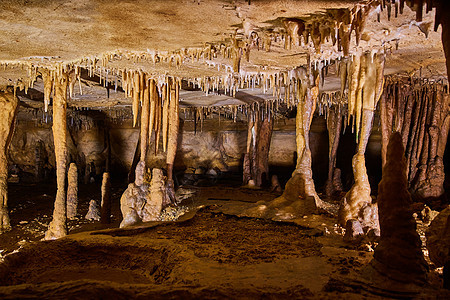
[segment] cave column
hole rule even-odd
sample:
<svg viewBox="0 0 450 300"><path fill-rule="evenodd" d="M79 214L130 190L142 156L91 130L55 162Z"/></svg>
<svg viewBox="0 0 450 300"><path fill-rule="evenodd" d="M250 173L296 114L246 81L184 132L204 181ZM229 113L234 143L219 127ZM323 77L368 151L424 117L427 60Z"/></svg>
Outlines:
<svg viewBox="0 0 450 300"><path fill-rule="evenodd" d="M0 111L3 115L0 119L0 234L11 229L7 206L8 198L8 188L7 184L8 174L8 164L7 151L13 134L14 122L18 105L18 98L14 95L13 91L0 91Z"/></svg>
<svg viewBox="0 0 450 300"><path fill-rule="evenodd" d="M365 164L365 153L373 123L374 112L381 96L384 84L383 74L384 72L384 56L380 55L372 57L370 53L366 53L361 55L359 73L356 92L356 112L353 116L354 118L356 114L356 134L358 141L356 154L352 157L352 164L354 179L354 183L352 187L346 194L339 208L338 219L341 226L345 226L347 222L352 219L358 220L364 228L369 228L378 229L378 218L376 206L372 204L371 191ZM349 83L349 87L356 86L356 84Z"/></svg>
<svg viewBox="0 0 450 300"><path fill-rule="evenodd" d="M258 110L249 117L248 128L247 152L244 158L244 172L243 176L244 180L243 184L246 185L260 187L269 181L269 166L268 162L271 138L273 129L273 120L266 115L262 121Z"/></svg>
<svg viewBox="0 0 450 300"><path fill-rule="evenodd" d="M301 78L297 83L298 85L297 90L299 102L297 106L296 123L296 141L298 158L297 159L296 168L286 185L282 196L274 200L274 203L291 203L296 202L299 204L297 213L302 214L308 214L313 213L319 208L329 211L333 210L333 206L321 200L317 194L312 176L311 154L309 140L310 127L315 109L317 99L319 94L318 77L313 85L306 71L305 71Z"/></svg>
<svg viewBox="0 0 450 300"><path fill-rule="evenodd" d="M65 190L67 161L67 128L66 120L68 78L66 73L59 71L55 79L53 106L53 128L52 126L55 149L57 184L57 190L53 215L53 218L45 235L45 239L48 240L59 238L64 236L67 234L66 221L66 194Z"/></svg>

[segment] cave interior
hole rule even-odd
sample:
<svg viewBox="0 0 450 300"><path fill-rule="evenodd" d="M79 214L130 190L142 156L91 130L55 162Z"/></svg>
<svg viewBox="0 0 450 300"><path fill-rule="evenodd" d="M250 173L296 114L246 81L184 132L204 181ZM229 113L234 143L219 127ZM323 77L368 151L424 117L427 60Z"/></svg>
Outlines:
<svg viewBox="0 0 450 300"><path fill-rule="evenodd" d="M450 150L447 142L450 125L450 3L445 0L273 0L141 0L133 1L111 0L8 0L0 2L0 297L4 299L137 299L268 299L405 298L450 299Z"/></svg>

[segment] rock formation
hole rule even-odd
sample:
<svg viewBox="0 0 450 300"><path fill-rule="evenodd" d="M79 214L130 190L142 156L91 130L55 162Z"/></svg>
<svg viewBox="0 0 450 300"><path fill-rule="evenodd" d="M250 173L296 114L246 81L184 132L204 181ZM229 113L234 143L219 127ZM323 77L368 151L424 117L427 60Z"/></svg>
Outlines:
<svg viewBox="0 0 450 300"><path fill-rule="evenodd" d="M260 187L269 182L269 164L268 160L273 126L273 121L267 114L262 121L261 118L261 112L258 110L252 113L249 117L247 140L247 151L244 157L243 184L248 186L250 180L253 180L255 186Z"/></svg>
<svg viewBox="0 0 450 300"><path fill-rule="evenodd" d="M68 79L66 73L59 69L59 73L55 78L55 82L53 104L53 133L55 148L57 175L57 191L54 210L53 214L53 218L45 235L46 240L56 239L64 236L67 234L66 223L66 193L65 189L67 165L67 128L66 124L67 96Z"/></svg>
<svg viewBox="0 0 450 300"><path fill-rule="evenodd" d="M353 173L355 182L351 189L347 192L339 209L338 219L341 226L345 226L348 220L353 219L359 220L366 232L370 229L378 230L378 224L376 215L377 211L376 205L372 203L370 184L368 178L365 163L365 153L373 123L374 111L381 96L384 82L383 76L384 68L384 55L376 54L374 58L371 53L364 53L360 57L355 56L353 60L349 65L350 74L348 77L349 93L348 100L349 114L353 117L356 134L358 142L357 151L352 160Z"/></svg>
<svg viewBox="0 0 450 300"><path fill-rule="evenodd" d="M78 197L78 174L77 167L75 163L71 163L69 166L68 175L67 202L67 217L68 219L72 219L77 215Z"/></svg>
<svg viewBox="0 0 450 300"><path fill-rule="evenodd" d="M85 219L93 221L100 221L101 217L99 205L98 205L97 201L93 200L90 200L89 207L87 214L86 213Z"/></svg>
<svg viewBox="0 0 450 300"><path fill-rule="evenodd" d="M7 184L8 174L8 161L7 157L8 147L13 133L14 123L18 105L18 99L13 91L9 90L5 91L0 91L0 110L1 114L0 121L0 234L10 229L10 224L8 212L8 188Z"/></svg>
<svg viewBox="0 0 450 300"><path fill-rule="evenodd" d="M107 224L111 222L111 189L110 174L106 171L103 175L101 190L101 194L102 198L101 203L101 222L105 224Z"/></svg>
<svg viewBox="0 0 450 300"><path fill-rule="evenodd" d="M154 168L152 172L152 176L150 184L145 180L145 165L143 161L141 161L136 168L136 181L130 184L123 194L120 201L123 220L120 225L120 227L127 227L141 222L154 221L158 220L164 203L169 203L170 201L167 194L165 180L161 169Z"/></svg>
<svg viewBox="0 0 450 300"><path fill-rule="evenodd" d="M339 105L332 105L328 110L327 122L327 126L329 142L329 153L328 160L329 158L328 176L325 188L325 192L329 198L335 191L342 191L342 185L340 181L340 170L336 168L336 159L340 136L342 125L343 112L343 108Z"/></svg>
<svg viewBox="0 0 450 300"><path fill-rule="evenodd" d="M437 215L431 223L426 233L427 242L426 242L430 260L434 263L436 267L440 267L444 266L444 287L450 290L450 280L449 276L450 266L450 205Z"/></svg>
<svg viewBox="0 0 450 300"><path fill-rule="evenodd" d="M411 205L412 201L407 188L406 163L401 135L399 133L395 133L391 136L387 150L386 162L383 168L383 172L382 179L379 185L378 201L380 228L381 232L380 241L374 252L374 258L371 263L373 267L379 274L392 280L404 283L412 283L420 285L426 282L428 265L424 259L421 247L421 241L416 229L416 222L412 215Z"/></svg>

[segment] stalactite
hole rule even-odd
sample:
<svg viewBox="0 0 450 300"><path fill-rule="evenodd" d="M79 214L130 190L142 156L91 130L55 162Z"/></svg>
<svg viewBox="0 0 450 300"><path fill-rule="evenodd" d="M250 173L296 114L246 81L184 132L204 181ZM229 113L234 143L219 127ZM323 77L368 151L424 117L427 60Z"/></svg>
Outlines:
<svg viewBox="0 0 450 300"><path fill-rule="evenodd" d="M163 101L164 101L163 107L162 118L162 127L163 147L163 151L166 152L167 148L167 138L169 123L169 108L170 94L168 94L166 84L164 84L162 88L162 93L164 97Z"/></svg>
<svg viewBox="0 0 450 300"><path fill-rule="evenodd" d="M154 125L155 135L155 154L158 153L159 149L161 132L162 111L162 106L161 99L158 93L156 93L155 99L156 97L155 114L155 121Z"/></svg>
<svg viewBox="0 0 450 300"><path fill-rule="evenodd" d="M151 141L151 137L153 132L155 120L156 108L156 100L157 102L156 96L157 98L156 84L154 80L150 80L150 86L149 90L150 94L150 103L149 122L149 127L148 132L149 136L148 141Z"/></svg>
<svg viewBox="0 0 450 300"><path fill-rule="evenodd" d="M133 96L132 101L133 124L133 128L134 127L136 126L139 110L140 89L140 79L139 72L135 72L133 75L133 88L132 92Z"/></svg>
<svg viewBox="0 0 450 300"><path fill-rule="evenodd" d="M173 165L175 158L177 149L179 129L179 94L180 82L175 79L173 79L171 91L171 97L169 105L169 120L168 133L167 156L166 161L167 165L168 175L168 179L172 180Z"/></svg>
<svg viewBox="0 0 450 300"><path fill-rule="evenodd" d="M8 211L8 186L7 182L8 176L8 159L7 157L8 149L14 130L14 124L19 100L11 89L6 91L0 91L0 110L2 113L2 118L0 118L0 170L0 234L11 229Z"/></svg>
<svg viewBox="0 0 450 300"><path fill-rule="evenodd" d="M141 119L140 133L141 139L141 151L140 160L145 162L148 148L149 138L149 125L150 103L150 95L148 81L144 73L143 77L144 77L142 94L143 100L142 98Z"/></svg>
<svg viewBox="0 0 450 300"><path fill-rule="evenodd" d="M42 73L42 77L44 84L44 104L45 112L48 112L48 106L50 102L51 92L52 94L53 80L53 75L51 71L47 69L44 69L40 72Z"/></svg>
<svg viewBox="0 0 450 300"><path fill-rule="evenodd" d="M53 128L52 126L55 148L56 165L57 169L57 192L55 202L55 206L53 214L53 218L45 235L45 239L48 240L59 238L64 236L67 234L66 223L66 194L65 189L67 161L67 145L66 141L67 135L66 114L67 104L67 93L68 81L67 74L62 72L57 72L57 76L55 78L55 86L53 106Z"/></svg>

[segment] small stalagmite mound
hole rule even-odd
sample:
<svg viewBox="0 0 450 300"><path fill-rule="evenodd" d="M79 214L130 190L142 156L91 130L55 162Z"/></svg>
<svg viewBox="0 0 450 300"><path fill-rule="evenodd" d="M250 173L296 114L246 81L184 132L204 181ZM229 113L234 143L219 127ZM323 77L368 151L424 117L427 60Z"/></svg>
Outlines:
<svg viewBox="0 0 450 300"><path fill-rule="evenodd" d="M379 244L375 250L371 266L381 275L397 282L408 284L412 283L417 284L423 284L427 279L427 264L423 256L421 249L421 241L416 229L416 225L411 208L411 197L407 188L406 162L401 135L396 132L391 135L388 146L386 163L383 169L382 179L379 185L378 198L379 219L381 234Z"/></svg>

